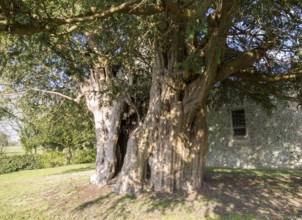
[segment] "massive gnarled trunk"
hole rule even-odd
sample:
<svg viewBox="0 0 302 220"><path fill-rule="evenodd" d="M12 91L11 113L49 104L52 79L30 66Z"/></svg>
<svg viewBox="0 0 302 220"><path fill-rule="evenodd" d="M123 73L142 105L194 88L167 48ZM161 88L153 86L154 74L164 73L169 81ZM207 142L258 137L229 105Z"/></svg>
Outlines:
<svg viewBox="0 0 302 220"><path fill-rule="evenodd" d="M255 59L247 59L247 65L245 61L238 63L231 59L225 59L226 41L229 29L232 24L232 20L237 7L237 1L217 1L217 10L210 18L211 25L206 36L201 42L197 31L192 40L186 39L189 22L183 17L176 14L181 12L182 2L176 1L162 1L166 3L168 11L159 31L164 33L155 44L155 55L149 106L148 112L143 124L132 133L128 142L127 151L123 168L114 190L119 193L135 193L141 191L148 185L156 191L190 191L198 189L202 184L206 153L208 148L206 117L206 102L209 92L216 83L233 73L252 64ZM194 67L189 65L199 61L200 66ZM250 56L242 55L243 60ZM199 57L196 62L195 56Z"/></svg>
<svg viewBox="0 0 302 220"><path fill-rule="evenodd" d="M86 81L82 88L82 93L85 94L86 102L89 109L93 114L95 123L97 152L96 161L96 184L99 186L103 186L117 174L118 161L121 160L121 156L119 152L118 141L124 106L124 102L121 100L111 101L111 99L105 91L107 90L112 76L110 71L106 65L98 67L96 70L91 70L90 79Z"/></svg>
<svg viewBox="0 0 302 220"><path fill-rule="evenodd" d="M155 58L152 83L148 113L143 123L133 131L129 139L127 147L127 151L124 164L115 187L115 191L119 193L136 193L142 190L147 186L151 187L156 191L161 191L170 192L176 190L192 191L199 188L203 181L203 173L205 161L205 155L208 147L207 138L207 127L205 117L205 102L208 90L206 78L202 76L197 77L194 81L190 82L183 78L183 70L177 67L178 63L183 61L185 52L183 36L179 26L173 34L172 40L167 51L163 50L162 47L158 47Z"/></svg>

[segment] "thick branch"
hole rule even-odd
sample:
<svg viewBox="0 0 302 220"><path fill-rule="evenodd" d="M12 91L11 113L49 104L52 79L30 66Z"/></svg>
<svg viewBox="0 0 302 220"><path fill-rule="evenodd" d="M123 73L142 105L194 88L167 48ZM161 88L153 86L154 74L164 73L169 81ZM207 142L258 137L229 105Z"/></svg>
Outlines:
<svg viewBox="0 0 302 220"><path fill-rule="evenodd" d="M141 1L139 0L131 0L117 6L114 6L106 10L92 14L90 10L87 14L86 14L64 19L62 18L38 18L38 16L31 16L34 18L32 24L26 24L14 23L10 24L5 20L0 20L0 32L7 32L11 34L25 35L29 35L42 32L50 32L46 27L50 24L58 26L69 24L81 23L90 21L94 21L101 18L104 18L116 13L120 13L131 10L131 6Z"/></svg>
<svg viewBox="0 0 302 220"><path fill-rule="evenodd" d="M252 51L245 52L231 60L226 63L222 64L219 71L217 75L216 82L222 81L222 80L235 73L245 69L251 66L257 61L261 59L265 54L268 49L268 47L262 47L255 49Z"/></svg>
<svg viewBox="0 0 302 220"><path fill-rule="evenodd" d="M141 1L142 0L131 0L129 1L124 3L117 6L114 6L109 9L99 12L95 13L91 15L90 12L88 14L76 16L76 17L64 19L50 19L50 22L61 25L64 24L70 24L84 22L90 21L94 21L101 18L104 18L116 13L122 13L120 12L130 11L131 8L129 7L131 6Z"/></svg>
<svg viewBox="0 0 302 220"><path fill-rule="evenodd" d="M215 12L211 16L211 24L209 36L208 35L209 39L205 47L205 75L207 82L207 89L211 89L213 85L217 82L217 72L222 59L224 58L226 44L225 44L228 33L228 31L232 25L232 21L237 9L239 5L239 0L224 0L219 3Z"/></svg>
<svg viewBox="0 0 302 220"><path fill-rule="evenodd" d="M272 86L273 85L269 85L269 87L267 87L266 91L277 98L281 100L285 100L286 101L302 103L302 101L300 98L287 95L280 93L277 88ZM261 92L258 90L253 91L249 89L243 87L239 81L235 82L231 80L228 80L228 84L229 83L244 93L248 93L254 95L261 95ZM254 85L259 88L263 88L264 84L259 82L255 80L250 79L252 80L249 80L249 83Z"/></svg>
<svg viewBox="0 0 302 220"><path fill-rule="evenodd" d="M50 25L59 27L63 25L80 23L89 22L97 20L101 18L105 18L117 13L123 13L128 14L141 15L146 16L160 13L164 11L164 7L161 5L156 5L140 6L139 4L142 0L129 0L129 1L102 11L96 12L94 13L90 11L85 14L80 15L68 18L42 18L36 15L31 14L32 24L10 23L6 20L0 20L0 32L7 32L11 34L24 35L29 35L42 32L51 32L47 27ZM184 18L197 18L195 19L203 18L204 15L213 2L213 0L204 0L202 3L202 11L198 11L191 9L179 9L176 4L171 1L167 1L167 8L170 12L176 16ZM75 30L77 26L73 26L70 28L65 33L69 33Z"/></svg>
<svg viewBox="0 0 302 220"><path fill-rule="evenodd" d="M277 74L269 76L268 75L264 75L264 73L259 72L251 70L252 71L243 71L238 74L233 75L241 78L250 82L260 82L275 83L283 81L293 80L295 79L302 78L302 70L300 69L291 69L293 70L289 70L286 72L281 74Z"/></svg>
<svg viewBox="0 0 302 220"><path fill-rule="evenodd" d="M261 80L259 81L274 82L285 81L300 78L302 77L302 69L296 69L294 70L290 70L287 72L283 74L279 74L274 76L266 76L262 74L263 75L258 75L254 78Z"/></svg>

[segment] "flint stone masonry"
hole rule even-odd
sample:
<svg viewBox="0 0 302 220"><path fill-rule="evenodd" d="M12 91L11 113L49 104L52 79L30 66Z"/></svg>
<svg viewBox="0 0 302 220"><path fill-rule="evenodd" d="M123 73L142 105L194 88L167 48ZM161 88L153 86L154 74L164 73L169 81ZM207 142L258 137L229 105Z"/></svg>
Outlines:
<svg viewBox="0 0 302 220"><path fill-rule="evenodd" d="M226 105L222 107L217 111L209 110L207 114L209 133L209 150L207 156L207 166L216 167L251 168L266 168L289 169L302 169L302 109L297 108L297 104L292 104L289 106L279 105L269 116L263 108L251 103L246 103L240 106L234 106ZM245 109L246 136L234 136L233 133L231 111L238 109Z"/></svg>

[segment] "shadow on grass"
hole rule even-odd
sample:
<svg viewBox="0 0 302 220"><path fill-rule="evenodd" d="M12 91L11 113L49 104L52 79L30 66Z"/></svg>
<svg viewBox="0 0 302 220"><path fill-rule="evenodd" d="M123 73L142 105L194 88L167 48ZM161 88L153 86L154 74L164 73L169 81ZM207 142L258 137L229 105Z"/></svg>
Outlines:
<svg viewBox="0 0 302 220"><path fill-rule="evenodd" d="M96 204L99 204L105 202L105 200L109 199L110 197L113 193L110 193L104 196L102 196L96 199L83 203L73 210L74 211L83 211L83 210L92 206Z"/></svg>
<svg viewBox="0 0 302 220"><path fill-rule="evenodd" d="M294 219L298 219L302 217L301 204L302 200L301 193L301 186L302 180L300 172L283 171L279 171L266 170L262 171L256 170L235 170L235 172L228 172L212 168L207 170L205 177L206 182L194 199L188 199L188 195L184 194L174 194L144 193L136 197L127 195L122 196L111 193L81 204L72 211L82 212L88 209L97 209L94 213L102 219L114 219L118 218L133 219L147 219L153 216L152 219L162 219L162 215L175 215L177 220L184 216L191 219L236 219L240 220L261 219L274 219L279 220ZM218 218L208 218L213 215ZM281 176L288 173L290 175Z"/></svg>
<svg viewBox="0 0 302 220"><path fill-rule="evenodd" d="M167 214L169 211L177 209L177 207L184 207L187 206L187 201L188 195L184 193L171 194L167 193L150 193L147 197L147 203L148 205L145 211L149 213L159 212L162 214ZM189 211L190 207L186 207Z"/></svg>
<svg viewBox="0 0 302 220"><path fill-rule="evenodd" d="M94 206L98 207L102 207L102 211L97 214L103 219L114 219L119 218L132 219L132 217L141 212L145 213L152 213L156 211L164 214L166 210L170 210L174 209L177 205L185 203L185 197L171 194L166 194L144 193L137 197L132 195L126 195L122 196L114 193L110 193L104 196L101 196L95 199L84 203L75 208L73 211L80 212L84 211Z"/></svg>
<svg viewBox="0 0 302 220"><path fill-rule="evenodd" d="M206 183L200 193L207 198L212 198L219 199L220 203L216 205L213 211L216 215L223 216L231 215L234 213L238 213L239 215L254 216L260 219L273 219L277 220L294 219L298 219L302 217L302 210L299 208L302 202L301 191L301 187L302 179L300 171L274 170L241 170L236 169L235 172L224 172L220 168L219 171L207 171L205 177Z"/></svg>
<svg viewBox="0 0 302 220"><path fill-rule="evenodd" d="M120 217L129 214L125 209L129 201L135 201L136 197L128 195L122 196L116 195L115 193L111 192L106 195L98 197L98 198L92 200L81 204L73 210L71 211L74 212L78 212L80 213L90 208L97 207L101 209L101 213L102 219L114 219L110 216ZM99 210L98 210L93 214L98 214Z"/></svg>
<svg viewBox="0 0 302 220"><path fill-rule="evenodd" d="M280 177L284 175L292 175L301 176L302 178L302 170L290 170L270 169L247 169L229 168L211 167L207 167L205 172L207 173L211 173L227 175L241 176L244 177L253 176L271 178Z"/></svg>
<svg viewBox="0 0 302 220"><path fill-rule="evenodd" d="M63 171L55 175L67 174L81 172L87 171L95 169L95 165L93 164L88 164L87 166L79 168L66 170L67 171Z"/></svg>

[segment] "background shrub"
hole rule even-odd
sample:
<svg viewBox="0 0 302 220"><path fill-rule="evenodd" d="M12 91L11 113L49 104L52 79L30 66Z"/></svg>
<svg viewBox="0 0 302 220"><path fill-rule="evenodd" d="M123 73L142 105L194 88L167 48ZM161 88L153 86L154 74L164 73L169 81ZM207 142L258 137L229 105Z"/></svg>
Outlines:
<svg viewBox="0 0 302 220"><path fill-rule="evenodd" d="M40 162L43 168L48 168L61 166L66 165L66 155L62 152L48 152L41 155L40 156Z"/></svg>
<svg viewBox="0 0 302 220"><path fill-rule="evenodd" d="M42 164L41 165L40 155L17 155L9 156L1 155L0 158L0 174L2 174L14 172L22 170L26 170L39 169L44 168Z"/></svg>
<svg viewBox="0 0 302 220"><path fill-rule="evenodd" d="M89 163L93 163L95 162L96 154L96 149L94 148L85 148L81 150L79 150L79 149L75 151L73 155L72 162L74 164Z"/></svg>
<svg viewBox="0 0 302 220"><path fill-rule="evenodd" d="M27 170L47 168L62 166L67 165L68 157L67 159L66 153L54 151L55 152L47 152L43 154L23 155L0 155L0 174L15 172L23 170ZM96 154L96 149L92 148L86 148L74 151L73 156L71 160L72 164L91 163L95 162Z"/></svg>

